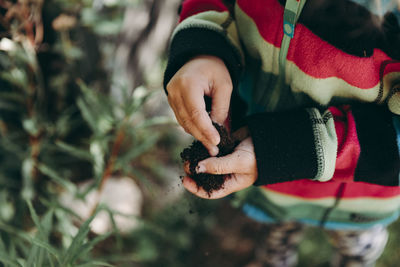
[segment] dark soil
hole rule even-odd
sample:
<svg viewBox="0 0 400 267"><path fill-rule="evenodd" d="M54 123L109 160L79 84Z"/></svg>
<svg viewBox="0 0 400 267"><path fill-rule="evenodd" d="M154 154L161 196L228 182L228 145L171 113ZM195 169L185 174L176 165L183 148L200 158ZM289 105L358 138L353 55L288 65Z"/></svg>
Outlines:
<svg viewBox="0 0 400 267"><path fill-rule="evenodd" d="M190 176L196 183L198 187L202 187L209 195L215 190L218 190L222 188L225 181L229 175L217 175L205 173L196 173L196 169L198 162L210 157L210 156L207 150L200 141L195 140L189 147L183 150L180 156L184 162L189 161L190 165ZM213 123L214 126L218 131L220 135L220 142L218 146L219 150L217 157L221 157L232 153L237 143L235 143L228 132L225 127L220 125L216 123Z"/></svg>

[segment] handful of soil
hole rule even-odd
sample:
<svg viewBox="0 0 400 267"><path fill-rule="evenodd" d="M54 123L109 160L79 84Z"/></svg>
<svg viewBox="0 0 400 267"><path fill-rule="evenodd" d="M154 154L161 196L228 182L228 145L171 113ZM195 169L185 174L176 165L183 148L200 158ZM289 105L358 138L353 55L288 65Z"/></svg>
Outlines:
<svg viewBox="0 0 400 267"><path fill-rule="evenodd" d="M198 187L202 187L209 195L213 192L212 191L221 189L224 183L227 176L225 175L217 175L205 173L196 173L196 169L198 162L210 157L210 156L207 150L200 141L195 140L190 146L182 151L180 155L183 161L188 161L191 175L190 176L196 183ZM232 153L237 143L235 143L224 126L218 124L213 122L214 127L218 130L220 137L220 143L218 144L219 152L217 157L221 157Z"/></svg>

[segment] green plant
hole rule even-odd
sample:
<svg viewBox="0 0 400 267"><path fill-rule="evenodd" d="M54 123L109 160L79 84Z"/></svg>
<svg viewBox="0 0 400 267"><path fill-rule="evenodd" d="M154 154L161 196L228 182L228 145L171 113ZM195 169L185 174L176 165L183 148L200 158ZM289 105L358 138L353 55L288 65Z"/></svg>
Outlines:
<svg viewBox="0 0 400 267"><path fill-rule="evenodd" d="M143 183L147 181L147 174L140 170L146 167L146 163L137 163L159 140L160 134L153 129L171 121L165 117L144 118L140 110L152 94L142 87L129 95L126 89L113 81L110 69L102 64L106 61L113 62L109 52L115 42L124 9L121 3L100 8L95 6L95 1L59 1L6 1L0 3L1 18L0 24L0 263L5 266L111 266L94 253L94 248L105 239L118 237L118 229L104 235L96 236L90 232L90 223L100 211L107 211L112 219L115 211L99 203L93 208L91 217L85 221L72 211L61 204L58 198L61 193L66 191L83 200L91 190L101 191L107 179L113 175L124 175ZM117 101L108 96L108 89L112 86L119 86L124 95L124 101ZM78 190L78 183L93 178L94 183L84 191Z"/></svg>

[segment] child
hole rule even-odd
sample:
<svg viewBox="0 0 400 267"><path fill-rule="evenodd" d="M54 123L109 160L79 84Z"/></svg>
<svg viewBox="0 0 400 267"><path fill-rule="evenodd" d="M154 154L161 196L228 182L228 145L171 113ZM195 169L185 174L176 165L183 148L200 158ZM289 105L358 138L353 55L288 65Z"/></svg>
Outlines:
<svg viewBox="0 0 400 267"><path fill-rule="evenodd" d="M233 153L221 158L212 157L198 163L197 172L203 172L229 175L223 188L209 195L186 176L182 182L188 191L202 198L219 198L238 191L237 196L244 200L243 209L251 217L266 223L270 230L258 258L269 266L293 266L296 261L295 249L304 224L323 226L331 237L338 253L331 262L337 266L372 266L381 254L387 241L386 226L397 219L400 206L400 149L400 4L394 1L342 0L329 1L313 0L241 0L233 1L211 0L185 0L182 6L180 23L172 36L169 59L164 82L170 104L178 121L186 131L202 142L213 157L218 153L219 136L211 122L226 123L229 114L232 130L240 129L242 141ZM212 103L209 117L203 96L210 96Z"/></svg>

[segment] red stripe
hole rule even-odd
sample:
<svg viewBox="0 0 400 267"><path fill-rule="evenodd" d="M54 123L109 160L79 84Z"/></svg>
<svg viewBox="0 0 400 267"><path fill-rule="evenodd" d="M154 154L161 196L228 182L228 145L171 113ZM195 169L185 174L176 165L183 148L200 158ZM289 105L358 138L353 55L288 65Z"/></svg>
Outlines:
<svg viewBox="0 0 400 267"><path fill-rule="evenodd" d="M399 72L400 68L400 61L392 60L390 60L390 61L386 63L386 65L384 69L383 75L385 75L389 73L395 72Z"/></svg>
<svg viewBox="0 0 400 267"><path fill-rule="evenodd" d="M264 186L270 190L298 197L312 199L318 199L330 197L336 197L340 183L342 182L337 181L319 182L305 179L294 181ZM400 187L391 187L369 184L361 182L353 182L351 183L347 183L343 193L342 198L353 198L366 197L379 198L383 199L388 198L395 197L400 195Z"/></svg>
<svg viewBox="0 0 400 267"><path fill-rule="evenodd" d="M383 51L376 49L371 57L363 58L350 55L324 41L313 33L302 24L298 24L288 52L288 60L293 61L302 71L315 78L339 77L351 85L363 89L373 88L380 82L379 69L382 62L391 59ZM239 7L250 17L254 20L263 39L276 47L280 47L283 36L282 26L283 20L283 8L277 0L255 0L250 2L245 0L237 0ZM391 64L389 68L385 69L385 74L396 71L400 73L400 63L396 64Z"/></svg>
<svg viewBox="0 0 400 267"><path fill-rule="evenodd" d="M180 21L181 21L190 16L194 15L198 13L212 10L220 12L226 11L228 10L221 0L187 0L185 1L184 1L180 15Z"/></svg>
<svg viewBox="0 0 400 267"><path fill-rule="evenodd" d="M335 172L333 178L335 180L346 182L353 181L355 171L359 157L360 153L360 145L358 139L355 122L349 106L344 106L340 109L335 107L328 108L334 117L336 134L337 134L338 146L336 164Z"/></svg>

